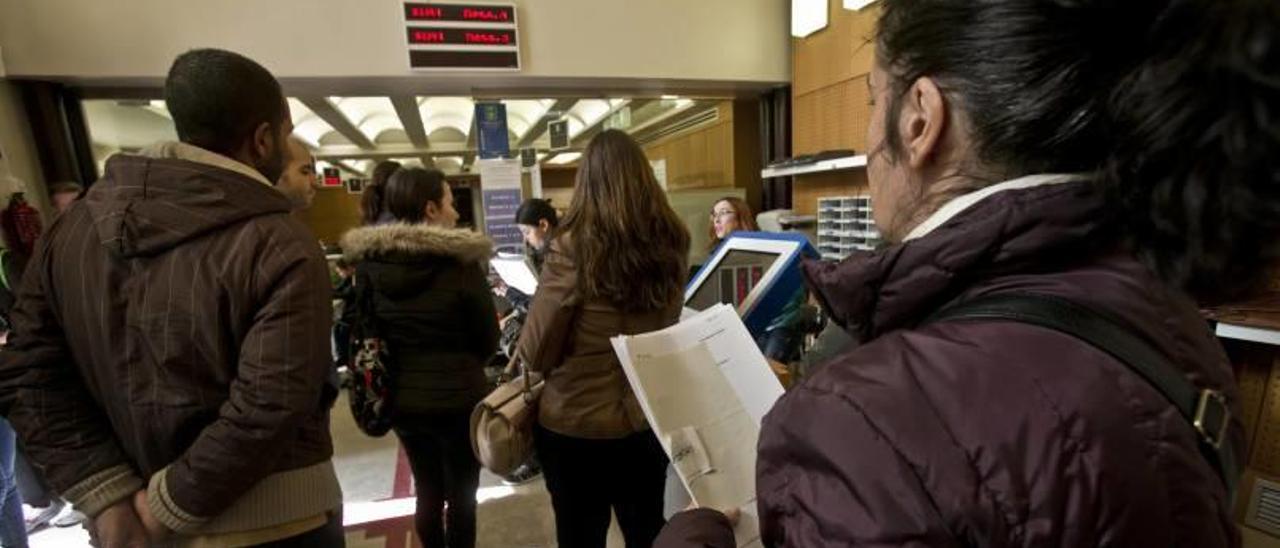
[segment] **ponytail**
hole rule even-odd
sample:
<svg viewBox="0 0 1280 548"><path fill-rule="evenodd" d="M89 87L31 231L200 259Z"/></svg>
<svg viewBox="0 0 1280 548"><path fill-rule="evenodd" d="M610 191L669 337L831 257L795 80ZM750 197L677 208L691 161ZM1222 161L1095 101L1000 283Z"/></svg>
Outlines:
<svg viewBox="0 0 1280 548"><path fill-rule="evenodd" d="M1280 4L1266 0L1196 0L1170 2L1146 36L1147 50L1139 66L1120 81L1110 100L1114 147L1102 170L1101 183L1118 212L1119 221L1136 254L1164 279L1207 304L1246 296L1264 284L1280 260Z"/></svg>
<svg viewBox="0 0 1280 548"><path fill-rule="evenodd" d="M385 210L385 193L386 185L391 176L402 167L398 162L390 161L382 161L375 166L371 180L364 190L361 199L362 225L367 226L376 224Z"/></svg>

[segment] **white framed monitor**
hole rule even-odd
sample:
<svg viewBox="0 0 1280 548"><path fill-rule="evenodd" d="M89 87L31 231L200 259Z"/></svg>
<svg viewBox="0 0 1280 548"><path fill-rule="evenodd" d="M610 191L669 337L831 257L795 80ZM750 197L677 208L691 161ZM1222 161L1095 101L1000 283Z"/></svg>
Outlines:
<svg viewBox="0 0 1280 548"><path fill-rule="evenodd" d="M686 287L684 306L688 309L700 311L720 303L734 306L753 335L758 337L804 285L799 263L803 257L817 257L817 253L803 234L787 233L736 232L725 240L712 254Z"/></svg>

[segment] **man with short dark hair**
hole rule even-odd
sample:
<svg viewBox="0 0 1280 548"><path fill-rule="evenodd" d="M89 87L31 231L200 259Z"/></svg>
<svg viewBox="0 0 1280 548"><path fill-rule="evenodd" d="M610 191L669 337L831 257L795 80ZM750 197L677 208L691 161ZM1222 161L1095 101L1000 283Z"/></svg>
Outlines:
<svg viewBox="0 0 1280 548"><path fill-rule="evenodd" d="M296 138L289 138L288 143L285 168L276 185L277 189L289 199L294 211L301 211L309 208L315 196L315 181L316 177L315 162L313 155L301 141Z"/></svg>
<svg viewBox="0 0 1280 548"><path fill-rule="evenodd" d="M104 177L52 224L29 264L13 315L13 334L0 366L0 412L13 422L31 459L58 491L91 518L90 531L101 546L132 546L171 539L181 544L341 546L341 492L333 469L328 414L334 391L327 389L330 297L325 260L305 227L289 216L291 204L272 184L282 175L291 125L287 103L275 78L257 63L231 52L207 49L187 52L176 59L165 83L165 98L181 142L159 144L138 155L117 155L108 160Z"/></svg>

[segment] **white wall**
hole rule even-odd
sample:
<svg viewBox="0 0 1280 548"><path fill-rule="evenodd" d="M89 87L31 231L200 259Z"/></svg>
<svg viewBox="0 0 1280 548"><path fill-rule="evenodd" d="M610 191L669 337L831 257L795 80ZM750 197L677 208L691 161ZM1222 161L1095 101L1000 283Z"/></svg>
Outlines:
<svg viewBox="0 0 1280 548"><path fill-rule="evenodd" d="M339 77L409 77L400 0L0 0L0 43L9 77L161 79L175 55L192 47L213 46L236 50L260 61L280 78ZM674 79L785 83L791 79L788 0L512 0L518 7L524 79L585 78ZM488 77L471 73L479 82Z"/></svg>
<svg viewBox="0 0 1280 548"><path fill-rule="evenodd" d="M10 194L19 191L26 192L29 201L44 212L48 212L48 201L45 195L46 184L42 172L24 107L19 92L13 84L6 80L0 78L0 149L3 153L12 174L26 188L14 188L3 180L3 168L0 168L0 208L7 207Z"/></svg>

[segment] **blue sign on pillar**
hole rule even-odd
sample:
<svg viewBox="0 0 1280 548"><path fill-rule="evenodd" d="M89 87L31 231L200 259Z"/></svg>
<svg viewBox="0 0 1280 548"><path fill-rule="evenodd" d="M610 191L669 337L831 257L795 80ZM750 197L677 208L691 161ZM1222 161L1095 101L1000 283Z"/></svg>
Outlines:
<svg viewBox="0 0 1280 548"><path fill-rule="evenodd" d="M505 105L501 103L475 103L475 111L476 129L478 133L477 140L479 151L480 159L504 158L508 156L510 152L506 111Z"/></svg>

